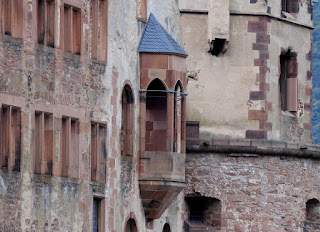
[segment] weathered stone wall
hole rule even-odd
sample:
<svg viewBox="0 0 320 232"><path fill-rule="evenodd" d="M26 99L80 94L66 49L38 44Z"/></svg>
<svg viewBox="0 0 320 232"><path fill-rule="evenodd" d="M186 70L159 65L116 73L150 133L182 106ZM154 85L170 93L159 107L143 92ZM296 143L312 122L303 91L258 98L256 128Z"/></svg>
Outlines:
<svg viewBox="0 0 320 232"><path fill-rule="evenodd" d="M139 132L138 116L139 112L139 57L137 49L145 25L136 19L136 1L109 1L108 12L108 49L107 62L90 58L91 35L90 0L67 1L82 6L82 33L77 35L83 39L81 55L72 54L61 49L60 26L60 14L64 1L56 0L56 13L55 48L39 45L35 42L36 28L35 0L24 0L24 12L23 39L17 39L0 33L0 104L11 104L21 106L22 116L22 160L20 173L0 169L0 231L61 231L92 231L92 202L94 196L105 197L105 219L106 231L124 231L126 220L129 215L134 215L139 231L161 231L165 223L169 223L172 231L179 231L182 226L182 194L177 198L159 220L155 220L151 225L146 225L138 184L138 160L137 156ZM36 109L52 113L58 123L64 115L80 118L79 178L37 175L33 174L34 166L34 144L38 142L34 138L34 113ZM90 143L90 120L107 123L107 183L91 182ZM120 155L121 106L121 94L125 84L129 84L133 91L134 105L134 120L133 156L125 161ZM165 28L181 43L180 17L177 2L169 1L160 5L158 1L149 1L149 11L154 13ZM60 159L61 127L57 126L54 136L54 162Z"/></svg>
<svg viewBox="0 0 320 232"><path fill-rule="evenodd" d="M220 199L222 207L221 218L222 224L221 231L233 231L237 232L254 231L291 231L302 232L305 225L306 217L306 202L311 199L320 199L319 182L319 160L304 159L276 156L278 157L252 155L251 157L245 154L226 154L204 153L188 153L186 160L186 173L187 187L185 191L186 196L197 194L208 197Z"/></svg>

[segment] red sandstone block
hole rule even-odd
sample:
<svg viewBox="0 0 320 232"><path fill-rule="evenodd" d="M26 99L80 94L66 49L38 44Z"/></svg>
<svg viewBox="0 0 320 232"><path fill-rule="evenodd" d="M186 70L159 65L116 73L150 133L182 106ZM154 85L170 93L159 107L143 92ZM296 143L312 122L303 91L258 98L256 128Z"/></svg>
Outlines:
<svg viewBox="0 0 320 232"><path fill-rule="evenodd" d="M259 32L262 33L267 31L267 23L263 21L249 21L248 24L248 32L257 32L255 33Z"/></svg>
<svg viewBox="0 0 320 232"><path fill-rule="evenodd" d="M266 101L266 111L272 111L273 107L273 103L268 101Z"/></svg>
<svg viewBox="0 0 320 232"><path fill-rule="evenodd" d="M266 92L270 91L270 84L268 83L259 83L259 87L260 91L265 91Z"/></svg>
<svg viewBox="0 0 320 232"><path fill-rule="evenodd" d="M267 131L265 130L247 130L246 133L246 138L249 139L267 139Z"/></svg>
<svg viewBox="0 0 320 232"><path fill-rule="evenodd" d="M262 91L251 91L250 94L250 100L266 100L267 98L267 96L266 92Z"/></svg>
<svg viewBox="0 0 320 232"><path fill-rule="evenodd" d="M307 87L306 85L305 90L305 95L308 96L312 96L312 87Z"/></svg>
<svg viewBox="0 0 320 232"><path fill-rule="evenodd" d="M268 50L268 44L264 43L255 43L252 45L252 49L255 50L263 51L267 52Z"/></svg>
<svg viewBox="0 0 320 232"><path fill-rule="evenodd" d="M258 33L256 36L256 41L257 43L261 43L270 44L270 35L269 35L265 33Z"/></svg>
<svg viewBox="0 0 320 232"><path fill-rule="evenodd" d="M312 128L312 124L308 123L304 123L303 126L304 129L306 130L310 130L311 132Z"/></svg>
<svg viewBox="0 0 320 232"><path fill-rule="evenodd" d="M267 65L267 61L262 59L254 59L254 66L263 66Z"/></svg>

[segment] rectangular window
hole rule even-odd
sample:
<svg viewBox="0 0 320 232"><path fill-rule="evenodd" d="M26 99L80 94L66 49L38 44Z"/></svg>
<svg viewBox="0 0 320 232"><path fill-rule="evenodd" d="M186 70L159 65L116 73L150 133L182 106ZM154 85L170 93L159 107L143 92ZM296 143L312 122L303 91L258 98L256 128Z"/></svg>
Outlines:
<svg viewBox="0 0 320 232"><path fill-rule="evenodd" d="M2 14L3 20L4 34L13 36L14 37L18 38L22 38L23 30L23 1L21 0L3 0L3 9L2 7L3 12Z"/></svg>
<svg viewBox="0 0 320 232"><path fill-rule="evenodd" d="M76 54L80 54L81 52L81 36L82 38L81 31L81 9L68 5L65 4L64 7L64 50L68 52L71 52Z"/></svg>
<svg viewBox="0 0 320 232"><path fill-rule="evenodd" d="M52 163L53 155L53 138L54 134L53 125L53 115L48 113L42 112L35 112L35 124L34 141L35 145L34 166L34 173L39 174L52 175L52 169L53 161Z"/></svg>
<svg viewBox="0 0 320 232"><path fill-rule="evenodd" d="M93 225L93 232L104 232L105 230L104 220L105 214L105 200L101 198L95 198L94 196L93 201L93 219L92 217Z"/></svg>
<svg viewBox="0 0 320 232"><path fill-rule="evenodd" d="M0 166L7 168L14 171L20 171L21 147L21 114L20 109L10 106L2 105L1 109L0 126L0 132L1 130L0 137L1 144L0 155Z"/></svg>
<svg viewBox="0 0 320 232"><path fill-rule="evenodd" d="M299 11L299 0L281 0L282 10L282 11L290 13L298 13Z"/></svg>
<svg viewBox="0 0 320 232"><path fill-rule="evenodd" d="M91 3L91 54L91 58L106 61L107 59L108 27L108 4L107 0L92 0Z"/></svg>
<svg viewBox="0 0 320 232"><path fill-rule="evenodd" d="M79 144L80 124L78 120L79 119L75 119L68 117L63 117L62 120L61 146L62 150L61 154L62 156L62 164L61 162L62 170L62 176L68 177L67 176L75 178L79 178L79 165L80 159Z"/></svg>
<svg viewBox="0 0 320 232"><path fill-rule="evenodd" d="M281 68L280 75L279 83L280 89L280 98L281 110L286 111L296 112L298 109L298 78L297 80L298 71L297 54L292 52L290 50L285 53L283 53L280 57L280 70Z"/></svg>
<svg viewBox="0 0 320 232"><path fill-rule="evenodd" d="M107 158L106 143L106 135L107 137L106 125L97 123L92 123L91 126L91 180L94 181L101 182L105 182L106 180L106 162Z"/></svg>
<svg viewBox="0 0 320 232"><path fill-rule="evenodd" d="M61 136L62 150L61 154L62 176L67 177L68 175L69 160L69 156L70 148L69 150L70 139L69 130L70 132L69 125L70 121L69 118L65 117L66 118L62 118L62 127Z"/></svg>
<svg viewBox="0 0 320 232"><path fill-rule="evenodd" d="M41 44L52 47L54 47L55 21L55 1L53 0L38 0L37 9L37 25L38 43Z"/></svg>

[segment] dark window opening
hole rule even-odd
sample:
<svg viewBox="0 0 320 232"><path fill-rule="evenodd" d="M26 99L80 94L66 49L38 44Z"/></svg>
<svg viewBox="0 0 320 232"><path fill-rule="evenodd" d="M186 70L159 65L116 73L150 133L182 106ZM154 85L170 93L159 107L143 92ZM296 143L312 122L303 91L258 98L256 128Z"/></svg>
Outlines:
<svg viewBox="0 0 320 232"><path fill-rule="evenodd" d="M167 119L167 95L165 87L159 79L154 79L149 85L147 93L146 106L146 124L145 145L146 143L145 150L148 151L166 151Z"/></svg>
<svg viewBox="0 0 320 232"><path fill-rule="evenodd" d="M280 75L279 82L280 96L280 100L281 110L286 111L290 111L294 112L298 110L298 78L297 80L298 71L297 54L290 51L290 50L285 53L282 53L280 57Z"/></svg>
<svg viewBox="0 0 320 232"><path fill-rule="evenodd" d="M299 0L282 0L281 4L282 6L282 10L283 12L294 13L298 13L299 11Z"/></svg>
<svg viewBox="0 0 320 232"><path fill-rule="evenodd" d="M100 198L93 198L93 215L92 219L93 225L92 231L95 232L103 232L105 231L104 218L105 212L104 199Z"/></svg>
<svg viewBox="0 0 320 232"><path fill-rule="evenodd" d="M129 219L126 226L126 232L137 232L137 227L134 219Z"/></svg>
<svg viewBox="0 0 320 232"><path fill-rule="evenodd" d="M164 232L171 232L170 226L167 222L164 226L163 231Z"/></svg>
<svg viewBox="0 0 320 232"><path fill-rule="evenodd" d="M310 200L306 202L306 218L305 227L306 231L311 231L319 229L320 213L320 202L316 199L310 199Z"/></svg>
<svg viewBox="0 0 320 232"><path fill-rule="evenodd" d="M221 201L215 198L205 197L200 196L202 197L186 197L186 199L187 207L189 211L189 220L191 224L203 224L207 226L212 228L219 229L221 228Z"/></svg>
<svg viewBox="0 0 320 232"><path fill-rule="evenodd" d="M211 44L209 52L213 55L217 56L221 54L221 53L225 53L227 51L227 47L228 43L226 39L224 39L216 38L216 39L211 41Z"/></svg>

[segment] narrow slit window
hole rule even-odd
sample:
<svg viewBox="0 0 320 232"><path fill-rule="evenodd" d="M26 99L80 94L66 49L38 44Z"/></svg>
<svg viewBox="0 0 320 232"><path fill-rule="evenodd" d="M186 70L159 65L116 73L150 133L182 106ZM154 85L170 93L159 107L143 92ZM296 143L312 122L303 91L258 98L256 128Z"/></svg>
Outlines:
<svg viewBox="0 0 320 232"><path fill-rule="evenodd" d="M93 226L92 231L95 232L103 232L106 230L104 229L105 225L104 219L105 217L105 200L102 198L98 198L94 197L93 200L93 219L92 217Z"/></svg>
<svg viewBox="0 0 320 232"><path fill-rule="evenodd" d="M69 118L62 118L62 126L61 137L62 149L61 156L62 156L61 160L62 172L62 176L68 176L69 158L69 154L70 148L69 150L70 138L69 132L70 130L70 125L69 127L70 122Z"/></svg>

